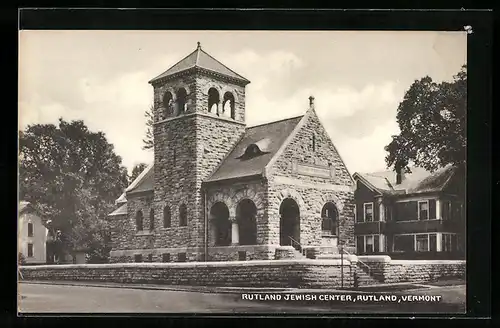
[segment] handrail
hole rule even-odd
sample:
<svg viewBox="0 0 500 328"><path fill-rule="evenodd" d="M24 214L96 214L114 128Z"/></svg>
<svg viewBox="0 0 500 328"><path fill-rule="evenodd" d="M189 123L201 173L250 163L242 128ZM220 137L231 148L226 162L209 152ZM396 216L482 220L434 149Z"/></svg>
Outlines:
<svg viewBox="0 0 500 328"><path fill-rule="evenodd" d="M365 263L362 261L358 259L357 262L360 263L365 266L368 270L368 275L372 274L371 273L371 269L370 266L369 266ZM354 255L349 252L345 250L343 246L340 246L340 251L343 252L348 255Z"/></svg>
<svg viewBox="0 0 500 328"><path fill-rule="evenodd" d="M291 246L293 247L293 243L297 244L299 248L299 250L301 253L301 254L305 256L305 250L301 244L296 240L290 236L287 237L289 238L291 242Z"/></svg>

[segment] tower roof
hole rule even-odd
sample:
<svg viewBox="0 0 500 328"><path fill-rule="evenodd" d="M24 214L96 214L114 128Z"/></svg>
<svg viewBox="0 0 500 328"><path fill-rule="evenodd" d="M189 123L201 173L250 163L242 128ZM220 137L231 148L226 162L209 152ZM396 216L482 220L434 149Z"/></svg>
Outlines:
<svg viewBox="0 0 500 328"><path fill-rule="evenodd" d="M166 71L148 82L151 83L161 79L195 67L207 70L235 79L239 80L247 84L251 82L233 71L221 63L213 57L204 51L201 47L200 42L198 42L198 46L194 51L171 67Z"/></svg>

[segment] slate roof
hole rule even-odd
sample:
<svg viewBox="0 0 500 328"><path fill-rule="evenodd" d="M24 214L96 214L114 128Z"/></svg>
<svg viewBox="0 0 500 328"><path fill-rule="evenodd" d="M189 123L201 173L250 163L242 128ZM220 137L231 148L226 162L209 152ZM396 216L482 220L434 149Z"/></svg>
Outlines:
<svg viewBox="0 0 500 328"><path fill-rule="evenodd" d="M158 76L149 81L150 84L162 78L173 75L180 72L196 67L201 68L224 75L244 82L249 83L250 81L230 69L221 63L203 50L199 44L198 45L197 49L171 67L166 71Z"/></svg>
<svg viewBox="0 0 500 328"><path fill-rule="evenodd" d="M287 138L292 132L304 115L300 116L259 125L247 128L244 135L212 175L206 182L210 182L256 175L263 173L266 166L283 144ZM254 155L245 156L245 153L251 144L257 149L258 153Z"/></svg>
<svg viewBox="0 0 500 328"><path fill-rule="evenodd" d="M437 192L442 191L455 172L456 167L450 165L439 169L432 173L422 168L414 167L410 168L412 172L404 174L404 178L401 184L396 184L396 173L393 171L387 171L368 173L355 173L354 177L358 176L368 183L371 187L383 194L391 195L408 194L414 194L430 192Z"/></svg>
<svg viewBox="0 0 500 328"><path fill-rule="evenodd" d="M127 210L127 205L126 203L122 205L117 209L108 215L111 216L126 215L128 213Z"/></svg>
<svg viewBox="0 0 500 328"><path fill-rule="evenodd" d="M153 190L154 184L154 175L153 164L150 164L130 185L126 190L126 193L135 193L149 191Z"/></svg>

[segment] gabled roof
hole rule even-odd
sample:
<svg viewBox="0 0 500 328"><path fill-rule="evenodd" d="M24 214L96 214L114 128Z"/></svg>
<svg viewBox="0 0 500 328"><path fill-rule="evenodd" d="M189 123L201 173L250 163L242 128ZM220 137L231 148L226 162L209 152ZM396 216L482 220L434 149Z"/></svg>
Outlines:
<svg viewBox="0 0 500 328"><path fill-rule="evenodd" d="M127 205L126 203L122 205L117 209L108 215L111 216L126 215L128 213L127 210Z"/></svg>
<svg viewBox="0 0 500 328"><path fill-rule="evenodd" d="M115 205L117 205L122 204L127 202L126 196L126 192L125 192L121 194L119 198L115 200Z"/></svg>
<svg viewBox="0 0 500 328"><path fill-rule="evenodd" d="M393 171L387 171L368 173L355 173L353 178L360 178L370 187L383 194L389 195L412 194L431 192L438 192L443 190L446 186L455 172L456 167L449 165L439 169L432 173L422 168L416 167L410 167L411 173L405 173L401 184L396 184L396 173Z"/></svg>
<svg viewBox="0 0 500 328"><path fill-rule="evenodd" d="M239 80L248 84L250 81L238 74L233 71L221 63L213 57L201 49L199 41L197 49L181 60L171 67L166 71L158 76L149 81L150 84L165 77L170 76L183 71L196 67L208 70L231 78Z"/></svg>
<svg viewBox="0 0 500 328"><path fill-rule="evenodd" d="M275 155L303 117L303 115L291 118L250 127L246 129L245 133L240 140L212 175L205 182L210 182L245 177L256 175L263 174L266 166ZM249 147L253 147L256 151L256 153L245 156Z"/></svg>
<svg viewBox="0 0 500 328"><path fill-rule="evenodd" d="M130 185L126 190L126 194L140 192L149 191L153 190L154 184L154 175L153 164L150 164Z"/></svg>

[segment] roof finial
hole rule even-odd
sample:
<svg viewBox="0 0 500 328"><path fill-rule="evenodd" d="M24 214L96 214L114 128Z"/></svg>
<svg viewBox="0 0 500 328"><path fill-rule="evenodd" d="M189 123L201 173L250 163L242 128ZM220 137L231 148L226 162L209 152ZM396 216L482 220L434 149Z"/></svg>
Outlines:
<svg viewBox="0 0 500 328"><path fill-rule="evenodd" d="M197 49L201 49L201 44L198 40L197 45Z"/></svg>
<svg viewBox="0 0 500 328"><path fill-rule="evenodd" d="M314 108L314 98L315 100L314 96L311 95L309 98L309 104L311 108Z"/></svg>

